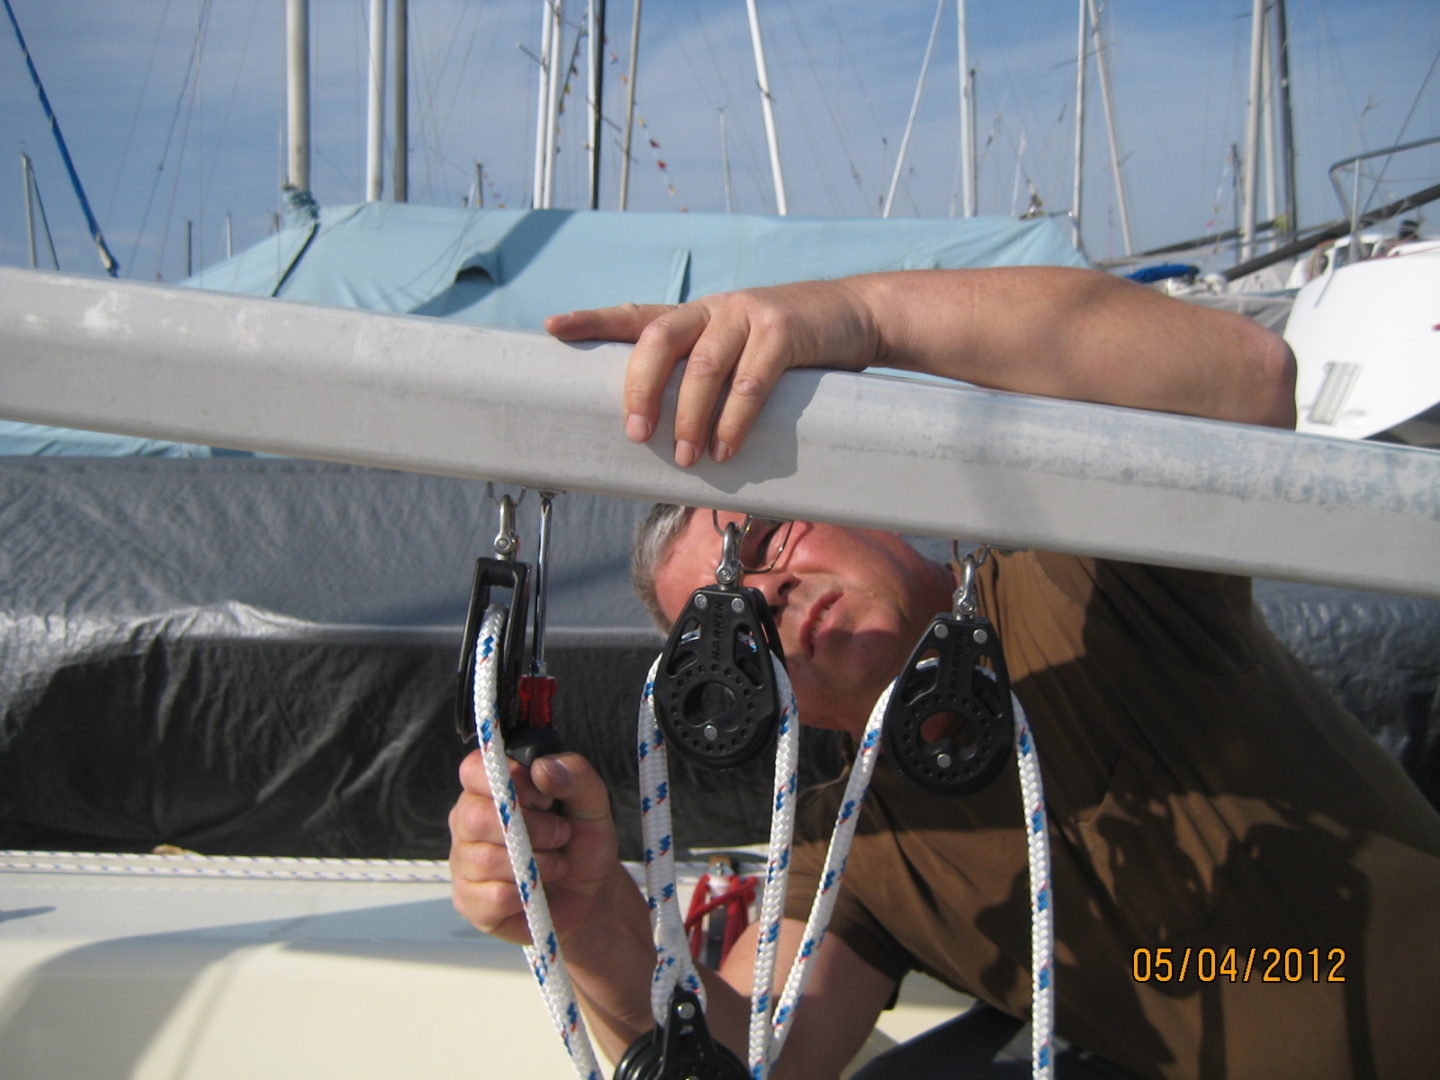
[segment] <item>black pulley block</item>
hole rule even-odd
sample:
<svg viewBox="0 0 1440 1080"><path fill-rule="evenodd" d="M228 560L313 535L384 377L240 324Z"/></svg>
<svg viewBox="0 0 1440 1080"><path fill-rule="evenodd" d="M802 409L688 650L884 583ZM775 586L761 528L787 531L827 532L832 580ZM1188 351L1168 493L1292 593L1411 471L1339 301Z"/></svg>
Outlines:
<svg viewBox="0 0 1440 1080"><path fill-rule="evenodd" d="M655 677L654 698L659 725L669 745L694 762L718 768L740 765L756 756L774 736L781 706L771 655L783 661L783 653L765 597L756 589L718 586L696 590L673 626Z"/></svg>
<svg viewBox="0 0 1440 1080"><path fill-rule="evenodd" d="M497 708L501 718L510 719L518 716L518 688L526 635L528 564L502 559L483 557L476 560L456 680L455 714L457 730L462 740L476 738L473 698L474 692L474 665L478 634L486 612L492 602L491 591L496 588L509 590L509 611L502 637L498 643Z"/></svg>
<svg viewBox="0 0 1440 1080"><path fill-rule="evenodd" d="M887 758L900 773L924 789L943 794L962 794L982 789L997 775L1010 753L1013 741L1014 720L1008 673L993 625L981 616L936 615L912 653L889 702L884 721L883 742Z"/></svg>
<svg viewBox="0 0 1440 1080"><path fill-rule="evenodd" d="M698 998L692 992L676 988L669 1003L667 1022L644 1035L629 1047L617 1066L613 1080L746 1080L750 1073L735 1054L710 1036Z"/></svg>

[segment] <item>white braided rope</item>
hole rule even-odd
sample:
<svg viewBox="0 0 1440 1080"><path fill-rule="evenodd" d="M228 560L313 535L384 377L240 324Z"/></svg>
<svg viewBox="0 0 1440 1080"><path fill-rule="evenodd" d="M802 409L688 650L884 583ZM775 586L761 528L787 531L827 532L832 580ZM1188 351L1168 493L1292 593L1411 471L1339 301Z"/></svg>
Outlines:
<svg viewBox="0 0 1440 1080"><path fill-rule="evenodd" d="M679 913L675 884L668 776L668 751L655 715L653 697L655 676L660 661L658 657L647 677L638 720L637 747L639 762L646 893L655 934L656 964L652 985L652 1010L659 1024L667 1018L669 998L678 983L705 999ZM749 1028L752 1064L767 1052L771 995L789 866L798 780L799 728L793 694L783 665L774 665L782 706L778 726L772 823L765 882L762 889Z"/></svg>
<svg viewBox="0 0 1440 1080"><path fill-rule="evenodd" d="M764 1069L755 1076L764 1076L779 1056L794 1020L795 1012L813 970L810 963L824 941L843 878L854 833L878 756L885 713L896 683L892 682L877 700L862 734L860 746L843 795L820 879L799 947L780 997L771 1027L770 1044Z"/></svg>
<svg viewBox="0 0 1440 1080"><path fill-rule="evenodd" d="M877 758L884 715L897 680L884 691L873 707L843 796L815 898L798 951L772 1020L770 1013L771 992L791 854L798 783L798 714L785 667L776 661L774 669L784 705L779 722L771 835L761 904L750 1014L749 1065L753 1080L765 1080L787 1038L836 902L858 819ZM555 1026L582 1080L602 1080L555 933L515 789L510 779L496 705L496 644L504 627L506 609L497 603L486 611L476 652L474 701L477 729L497 811L505 828L506 844L533 942L524 949ZM666 744L656 721L653 697L658 658L649 673L642 698L637 739L647 895L655 941L656 965L652 983L652 1010L658 1024L667 1018L670 995L678 984L697 994L704 1006L704 990L692 959L678 906ZM1036 1080L1050 1080L1053 1075L1054 978L1053 973L1053 913L1046 811L1033 738L1023 707L1013 694L1016 756L1025 813L1032 921L1032 1072Z"/></svg>
<svg viewBox="0 0 1440 1080"><path fill-rule="evenodd" d="M581 1080L603 1080L559 946L523 816L518 807L518 796L510 777L497 707L497 644L504 629L507 611L503 605L493 604L486 611L479 634L474 667L474 711L480 744L494 803L504 827L506 846L532 941L523 948L554 1024Z"/></svg>
<svg viewBox="0 0 1440 1080"><path fill-rule="evenodd" d="M753 968L747 1055L752 1077L763 1078L772 1059L770 1023L773 983L790 866L798 788L799 729L798 712L791 684L783 664L771 655L771 659L782 704L780 715L773 788L772 819Z"/></svg>
<svg viewBox="0 0 1440 1080"><path fill-rule="evenodd" d="M1031 904L1032 1002L1031 1021L1032 1043L1032 1076L1037 1080L1049 1080L1053 1075L1053 1045L1055 1014L1053 905L1048 833L1044 795L1032 733L1023 707L1012 691L1011 698L1015 719L1015 743L1025 821Z"/></svg>
<svg viewBox="0 0 1440 1080"><path fill-rule="evenodd" d="M800 946L771 1019L770 1000L793 836L798 777L798 714L785 667L776 660L774 669L785 707L781 714L772 823L753 975L748 1053L752 1080L766 1080L786 1041L813 968L810 963L823 943L839 892L858 819L878 757L885 713L898 678L882 692L869 717L847 783ZM652 992L652 1009L659 1024L665 1020L670 994L680 980L703 997L678 912L671 837L666 749L654 714L653 691L659 657L648 674L640 712L638 746L640 760L647 894L656 931L657 962ZM1045 805L1033 736L1023 707L1012 691L1015 747L1024 814L1031 899L1032 1033L1032 1075L1035 1080L1053 1080L1054 944L1048 835ZM657 910L665 913L663 932Z"/></svg>
<svg viewBox="0 0 1440 1080"><path fill-rule="evenodd" d="M652 1012L658 1025L667 1021L670 997L677 984L695 993L704 1007L707 999L692 958L680 911L674 860L674 847L668 773L668 750L656 719L653 699L654 679L660 661L658 657L647 676L639 713L637 748L646 901L650 916L655 952L655 964L651 988Z"/></svg>

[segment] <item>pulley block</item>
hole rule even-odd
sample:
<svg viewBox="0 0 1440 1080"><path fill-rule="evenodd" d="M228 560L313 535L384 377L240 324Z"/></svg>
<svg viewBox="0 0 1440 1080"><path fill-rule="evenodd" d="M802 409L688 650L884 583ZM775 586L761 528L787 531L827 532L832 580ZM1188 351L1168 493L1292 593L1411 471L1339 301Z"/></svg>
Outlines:
<svg viewBox="0 0 1440 1080"><path fill-rule="evenodd" d="M782 706L771 655L783 661L783 654L771 614L762 593L758 589L717 586L696 590L673 626L657 671L653 693L658 722L669 745L692 761L715 768L734 767L753 759L773 738Z"/></svg>
<svg viewBox="0 0 1440 1080"><path fill-rule="evenodd" d="M708 1030L698 997L692 992L678 988L671 994L666 1023L651 1030L630 1046L617 1065L613 1080L746 1080L750 1073L736 1055L725 1046L714 1041Z"/></svg>
<svg viewBox="0 0 1440 1080"><path fill-rule="evenodd" d="M884 747L887 758L901 774L921 787L940 794L963 794L984 788L997 774L1008 757L1013 741L1014 720L1009 679L999 641L991 622L981 616L936 615L911 654L890 699L884 721Z"/></svg>

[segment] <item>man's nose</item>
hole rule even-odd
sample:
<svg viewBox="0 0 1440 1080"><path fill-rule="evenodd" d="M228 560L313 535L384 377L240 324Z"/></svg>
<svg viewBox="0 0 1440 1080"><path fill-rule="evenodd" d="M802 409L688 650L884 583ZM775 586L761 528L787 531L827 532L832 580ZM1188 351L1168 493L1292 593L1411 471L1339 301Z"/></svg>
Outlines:
<svg viewBox="0 0 1440 1080"><path fill-rule="evenodd" d="M743 578L743 584L758 589L762 594L774 617L778 619L784 610L789 594L797 582L796 578L787 572L779 571L749 574Z"/></svg>

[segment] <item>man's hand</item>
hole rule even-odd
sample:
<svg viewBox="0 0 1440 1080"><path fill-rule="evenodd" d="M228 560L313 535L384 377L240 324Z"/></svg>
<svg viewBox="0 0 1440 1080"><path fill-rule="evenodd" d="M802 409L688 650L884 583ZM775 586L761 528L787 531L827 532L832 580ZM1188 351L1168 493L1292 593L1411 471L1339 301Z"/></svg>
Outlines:
<svg viewBox="0 0 1440 1080"><path fill-rule="evenodd" d="M707 450L717 463L725 461L740 448L758 412L782 373L790 368L814 366L858 370L876 362L882 344L874 314L857 291L842 281L821 281L747 290L705 297L683 305L629 305L551 316L544 325L549 332L565 341L600 339L635 343L627 370L624 400L626 434L634 442L647 442L657 428L662 392L677 362L689 356L677 403L674 455L683 468L697 463Z"/></svg>
<svg viewBox="0 0 1440 1080"><path fill-rule="evenodd" d="M562 943L589 925L610 888L635 888L618 860L616 834L605 786L588 762L577 754L567 753L539 759L529 771L513 760L508 763L557 932ZM450 814L452 893L455 908L476 927L509 942L528 943L529 935L505 846L504 829L494 806L482 755L477 750L466 757L459 769L463 792Z"/></svg>
<svg viewBox="0 0 1440 1080"><path fill-rule="evenodd" d="M1293 429L1295 360L1282 339L1240 315L1183 302L1103 272L1053 267L1006 267L976 270L916 270L879 273L714 295L683 305L625 305L549 317L545 329L563 341L608 340L634 343L624 390L625 430L631 440L644 443L656 433L662 392L677 362L689 355L677 405L674 460L687 468L708 452L719 462L736 453L779 376L789 368L811 366L856 370L877 366L920 372L996 389Z"/></svg>

